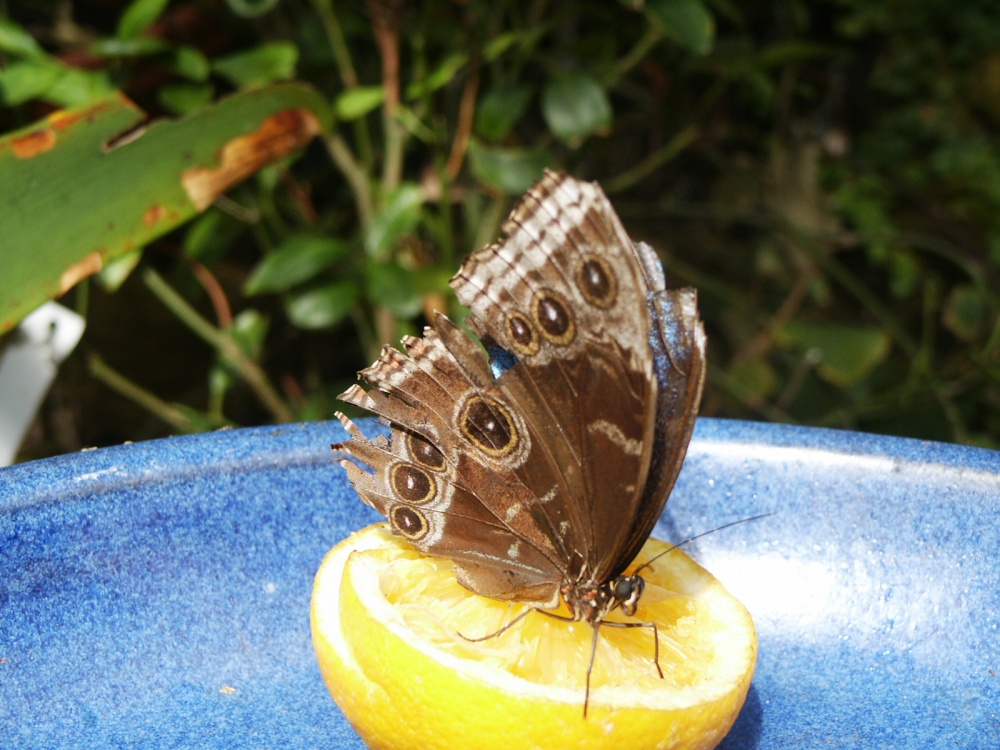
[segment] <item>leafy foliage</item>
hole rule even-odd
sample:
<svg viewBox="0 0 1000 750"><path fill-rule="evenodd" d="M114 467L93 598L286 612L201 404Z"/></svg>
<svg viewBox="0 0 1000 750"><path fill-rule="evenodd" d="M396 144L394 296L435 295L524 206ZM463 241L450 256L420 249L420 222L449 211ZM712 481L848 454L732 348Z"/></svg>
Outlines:
<svg viewBox="0 0 1000 750"><path fill-rule="evenodd" d="M562 3L471 0L464 3L405 4L398 0L221 2L134 0L110 18L102 2L32 3L7 0L0 32L0 131L23 127L55 106L78 104L119 88L149 111L177 116L196 112L234 89L296 78L311 83L328 97L339 120L323 140L297 160L266 168L187 227L152 245L114 296L93 284L77 288L76 304L90 313L87 344L142 387L142 404L175 430L272 419L330 417L336 394L384 343L416 330L435 307L458 314L446 282L464 254L495 238L510 203L549 165L603 183L631 232L659 249L672 283L697 285L710 338L710 380L702 413L861 429L1000 447L1000 17L996 3L935 0L709 3L698 0ZM77 437L41 450L158 434L159 424L87 428L97 411L67 389L84 379L71 363L49 406L50 436L56 413L70 412ZM247 386L257 377L277 383L270 405ZM237 329L238 351L223 351L211 332ZM102 382L126 390L98 366Z"/></svg>

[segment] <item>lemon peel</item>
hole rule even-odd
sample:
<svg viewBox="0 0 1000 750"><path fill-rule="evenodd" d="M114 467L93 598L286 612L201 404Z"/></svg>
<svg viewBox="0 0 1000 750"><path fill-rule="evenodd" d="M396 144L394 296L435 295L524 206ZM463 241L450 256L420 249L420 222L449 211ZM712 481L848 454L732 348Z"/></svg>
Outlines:
<svg viewBox="0 0 1000 750"><path fill-rule="evenodd" d="M750 616L716 579L679 550L673 550L645 570L646 589L635 618L619 617L621 621L651 620L658 624L662 681L653 666L652 629L601 627L587 718L583 716L584 677L592 633L590 626L531 614L499 636L475 644L463 639L493 633L525 606L478 597L457 584L449 560L426 557L378 523L352 535L328 553L315 579L311 612L313 640L324 681L343 713L371 748L411 749L571 747L578 748L713 748L726 734L739 714L753 675L758 641ZM637 558L641 562L670 547L652 538Z"/></svg>

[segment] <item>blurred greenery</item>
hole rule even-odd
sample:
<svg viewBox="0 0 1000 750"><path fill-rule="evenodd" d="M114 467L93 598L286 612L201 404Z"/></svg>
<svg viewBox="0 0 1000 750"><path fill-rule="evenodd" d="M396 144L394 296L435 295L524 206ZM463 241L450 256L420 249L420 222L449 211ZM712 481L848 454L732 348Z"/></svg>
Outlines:
<svg viewBox="0 0 1000 750"><path fill-rule="evenodd" d="M709 335L709 378L702 414L836 427L1000 447L1000 5L995 2L812 0L731 3L724 0L408 3L397 0L132 0L0 0L0 133L20 130L61 107L81 106L119 90L154 117L189 117L235 91L291 80L307 82L327 98L338 121L299 157L266 166L188 224L154 241L115 270L81 283L62 300L89 318L83 343L64 366L22 455L26 458L181 431L332 416L339 393L386 343L419 329L433 308L458 312L447 282L465 254L495 239L512 203L549 165L603 184L633 236L657 247L672 285L696 285ZM0 259L18 248L0 243Z"/></svg>

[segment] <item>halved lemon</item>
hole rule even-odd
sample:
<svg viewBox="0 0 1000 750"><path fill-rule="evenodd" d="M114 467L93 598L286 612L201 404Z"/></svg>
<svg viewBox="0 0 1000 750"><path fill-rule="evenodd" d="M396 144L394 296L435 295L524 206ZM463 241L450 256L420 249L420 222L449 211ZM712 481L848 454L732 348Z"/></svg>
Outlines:
<svg viewBox="0 0 1000 750"><path fill-rule="evenodd" d="M587 717L583 716L584 689L593 631L586 623L567 623L533 612L500 635L477 643L465 639L493 634L526 607L476 596L457 583L449 560L426 557L380 523L353 534L329 552L316 575L311 610L313 641L326 685L349 721L370 747L423 750L466 748L713 748L729 731L745 699L755 667L757 638L749 613L716 579L679 550L673 550L642 572L647 584L635 619L616 613L610 619L657 623L663 680L654 667L653 629L601 627L592 677ZM650 539L640 554L637 564L669 548L666 543Z"/></svg>

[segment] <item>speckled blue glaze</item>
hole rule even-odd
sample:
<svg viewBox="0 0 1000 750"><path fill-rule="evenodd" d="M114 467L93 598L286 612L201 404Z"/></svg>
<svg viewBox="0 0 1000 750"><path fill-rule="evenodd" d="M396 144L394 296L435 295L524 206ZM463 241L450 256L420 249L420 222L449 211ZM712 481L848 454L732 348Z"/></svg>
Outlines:
<svg viewBox="0 0 1000 750"><path fill-rule="evenodd" d="M327 446L345 436L338 422L229 431L108 448L0 469L0 748L125 747L278 748L362 747L322 685L311 647L308 614L313 573L331 545L379 516L359 503ZM760 659L748 701L724 748L998 748L1000 740L1000 453L954 446L833 431L700 419L680 479L655 535L675 541L740 518L766 512L772 516L699 539L688 549L748 605L760 633Z"/></svg>

